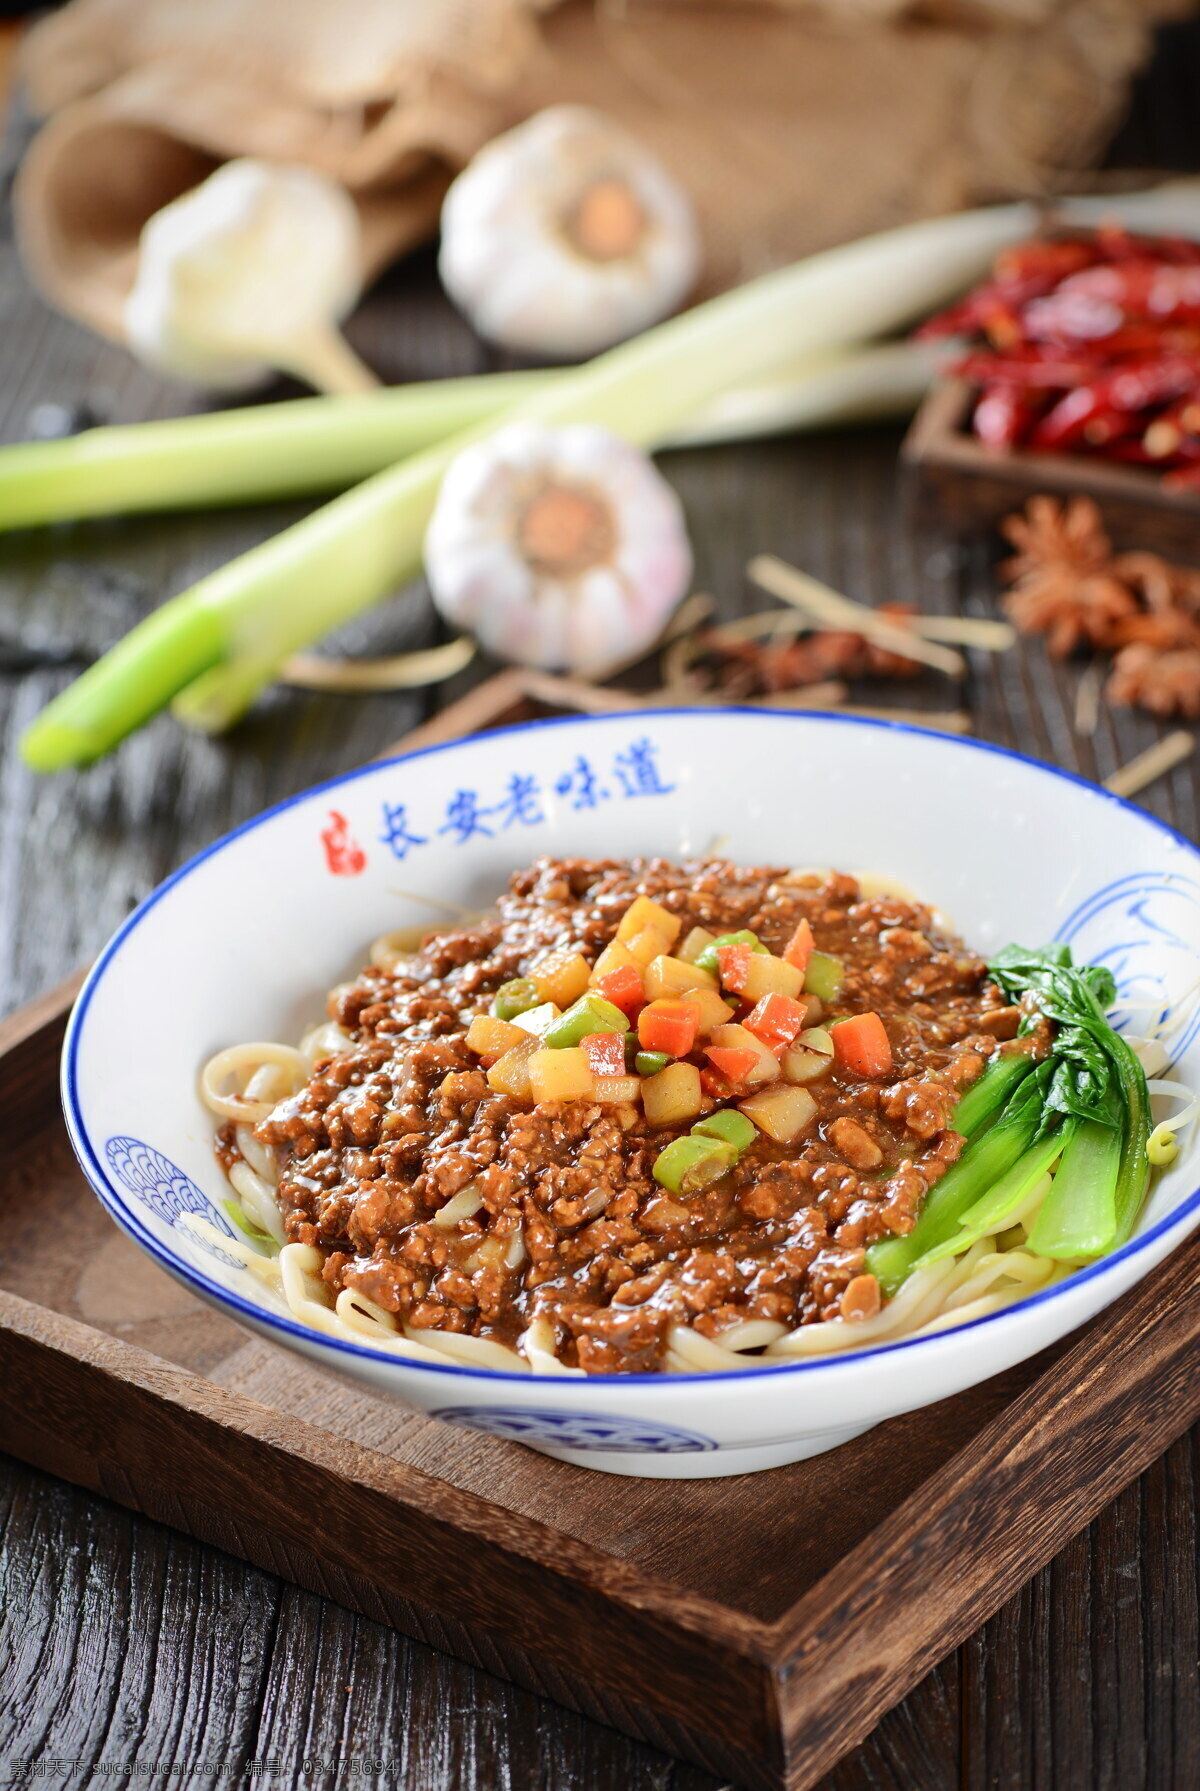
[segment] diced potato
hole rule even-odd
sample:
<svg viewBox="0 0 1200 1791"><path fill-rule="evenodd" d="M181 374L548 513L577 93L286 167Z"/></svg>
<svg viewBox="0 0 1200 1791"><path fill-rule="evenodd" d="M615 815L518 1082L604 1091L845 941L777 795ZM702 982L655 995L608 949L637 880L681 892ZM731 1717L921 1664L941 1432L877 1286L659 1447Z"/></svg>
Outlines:
<svg viewBox="0 0 1200 1791"><path fill-rule="evenodd" d="M699 1070L690 1063L678 1062L669 1065L657 1074L644 1080L642 1086L643 1109L650 1125L665 1125L682 1123L697 1118L703 1100Z"/></svg>
<svg viewBox="0 0 1200 1791"><path fill-rule="evenodd" d="M814 1119L817 1109L816 1102L807 1089L786 1082L751 1095L739 1103L740 1110L774 1141L785 1144L792 1142Z"/></svg>
<svg viewBox="0 0 1200 1791"><path fill-rule="evenodd" d="M538 1050L538 1040L527 1033L520 1043L515 1045L487 1071L487 1082L495 1092L522 1100L530 1098L530 1085L529 1062Z"/></svg>
<svg viewBox="0 0 1200 1791"><path fill-rule="evenodd" d="M515 1025L490 1015L479 1015L472 1020L466 1035L466 1043L486 1064L495 1062L509 1050L523 1042L528 1033Z"/></svg>
<svg viewBox="0 0 1200 1791"><path fill-rule="evenodd" d="M732 1020L734 1009L714 990L706 988L698 988L688 991L686 999L700 1008L699 1034L704 1035L709 1033L716 1027L727 1023Z"/></svg>
<svg viewBox="0 0 1200 1791"><path fill-rule="evenodd" d="M682 921L663 906L644 896L638 896L631 904L622 917L617 929L616 937L618 941L627 944L648 927L652 927L665 936L667 942L664 949L669 952L675 943L682 929Z"/></svg>
<svg viewBox="0 0 1200 1791"><path fill-rule="evenodd" d="M544 1001L552 1001L565 1009L587 990L592 972L587 960L578 952L561 950L550 953L533 966L530 975Z"/></svg>
<svg viewBox="0 0 1200 1791"><path fill-rule="evenodd" d="M655 926L647 926L625 943L639 971L644 971L655 958L669 953L672 942L665 931Z"/></svg>
<svg viewBox="0 0 1200 1791"><path fill-rule="evenodd" d="M579 1046L559 1049L537 1049L529 1060L530 1091L535 1104L556 1100L565 1101L591 1097L593 1093L593 1078L586 1055Z"/></svg>
<svg viewBox="0 0 1200 1791"><path fill-rule="evenodd" d="M756 1061L754 1067L747 1072L743 1080L752 1085L769 1082L778 1078L781 1072L779 1061L771 1049L741 1024L722 1024L713 1028L710 1035L711 1043L719 1047L750 1051L754 1053Z"/></svg>
<svg viewBox="0 0 1200 1791"><path fill-rule="evenodd" d="M784 1052L781 1062L784 1077L792 1084L805 1084L817 1080L829 1073L833 1064L832 1054L826 1054L797 1043Z"/></svg>
<svg viewBox="0 0 1200 1791"><path fill-rule="evenodd" d="M676 949L676 956L686 962L693 963L707 946L713 943L716 936L703 927L693 927L683 941Z"/></svg>
<svg viewBox="0 0 1200 1791"><path fill-rule="evenodd" d="M631 968L641 973L642 968L629 949L623 944L613 941L603 949L591 972L590 981L593 985L603 976L616 970Z"/></svg>
<svg viewBox="0 0 1200 1791"><path fill-rule="evenodd" d="M694 990L705 989L717 992L717 981L710 973L680 959L666 955L659 955L650 962L643 977L647 999L671 998L688 994Z"/></svg>
<svg viewBox="0 0 1200 1791"><path fill-rule="evenodd" d="M739 993L746 1002L755 1003L768 994L777 993L794 999L799 994L803 984L803 972L771 954L755 953L751 956L745 981Z"/></svg>
<svg viewBox="0 0 1200 1791"><path fill-rule="evenodd" d="M629 1076L594 1076L594 1099L603 1104L636 1104L640 1098L643 1084L642 1078L636 1075Z"/></svg>
<svg viewBox="0 0 1200 1791"><path fill-rule="evenodd" d="M542 1036L552 1021L560 1016L561 1011L557 1004L550 1000L517 1016L511 1023L514 1027L537 1038Z"/></svg>

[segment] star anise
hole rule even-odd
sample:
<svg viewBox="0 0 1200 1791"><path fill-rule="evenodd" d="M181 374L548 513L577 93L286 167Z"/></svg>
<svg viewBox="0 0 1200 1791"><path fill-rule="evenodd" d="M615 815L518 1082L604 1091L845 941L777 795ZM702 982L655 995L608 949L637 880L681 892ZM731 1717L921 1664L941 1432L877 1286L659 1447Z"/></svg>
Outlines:
<svg viewBox="0 0 1200 1791"><path fill-rule="evenodd" d="M1046 496L1032 496L1023 512L1005 517L999 526L1002 534L1018 551L1000 567L1004 575L1014 582L1053 565L1083 576L1106 570L1114 554L1096 503L1086 497L1070 497L1064 504Z"/></svg>
<svg viewBox="0 0 1200 1791"><path fill-rule="evenodd" d="M1200 718L1200 645L1164 651L1144 642L1126 646L1117 656L1105 690L1109 700L1118 705L1137 705L1159 716L1182 715L1193 719Z"/></svg>
<svg viewBox="0 0 1200 1791"><path fill-rule="evenodd" d="M1065 567L1049 565L1037 572L1028 572L1004 600L1003 609L1022 634L1044 634L1050 655L1064 659L1082 645L1108 650L1118 644L1120 627L1139 614L1137 602L1127 586L1110 574L1099 572L1082 576Z"/></svg>
<svg viewBox="0 0 1200 1791"><path fill-rule="evenodd" d="M1094 502L1078 496L1062 504L1048 497L1032 497L1024 513L1006 517L1000 528L1018 552L1002 564L1001 572L1014 582L1002 606L1020 632L1045 634L1050 654L1064 658L1085 643L1097 649L1115 646L1119 626L1138 614L1139 604L1129 586L1113 573L1113 549Z"/></svg>

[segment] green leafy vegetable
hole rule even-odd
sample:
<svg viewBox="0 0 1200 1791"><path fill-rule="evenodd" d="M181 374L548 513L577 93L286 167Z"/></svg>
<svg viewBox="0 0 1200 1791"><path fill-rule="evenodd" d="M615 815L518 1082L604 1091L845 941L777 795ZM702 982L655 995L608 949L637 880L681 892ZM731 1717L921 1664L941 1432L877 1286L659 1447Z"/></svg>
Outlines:
<svg viewBox="0 0 1200 1791"><path fill-rule="evenodd" d="M1148 1182L1149 1095L1137 1056L1105 1018L1116 992L1111 973L1103 966L1075 966L1068 945L1054 944L1038 952L1010 945L989 965L989 973L1009 1000L1023 1005L1022 1035L1031 1035L1044 1015L1056 1028L1044 1060L1034 1068L1029 1057L1012 1053L997 1059L958 1104L954 1124L969 1140L960 1159L928 1193L912 1233L880 1241L867 1252L867 1268L878 1277L885 1294L893 1294L915 1267L956 1255L999 1228L1060 1154L1057 1173L1030 1235L1030 1249L1059 1261L1088 1261L1123 1242L1133 1228Z"/></svg>
<svg viewBox="0 0 1200 1791"><path fill-rule="evenodd" d="M1144 1070L1130 1046L1109 1024L1105 1011L1115 1001L1116 987L1110 972L1102 966L1073 966L1069 946L1053 945L1038 952L1010 946L989 966L990 974L1011 1000L1030 997L1035 1008L1059 1024L1050 1059L1056 1066L1042 1129L1048 1128L1050 1112L1065 1113L1119 1130L1122 1143L1114 1188L1094 1186L1091 1213L1080 1210L1080 1256L1087 1254L1084 1240L1095 1228L1102 1204L1112 1197L1116 1224L1110 1249L1128 1238L1145 1195L1149 1172L1147 1149L1150 1127L1150 1105ZM1063 1249L1070 1248L1070 1238L1063 1239Z"/></svg>
<svg viewBox="0 0 1200 1791"><path fill-rule="evenodd" d="M886 1239L869 1248L866 1258L867 1270L876 1275L885 1294L894 1294L920 1260L956 1236L966 1214L1012 1169L1035 1139L1042 1115L1044 1094L1050 1075L1050 1065L1043 1065L1018 1085L1003 1114L988 1131L969 1145L958 1160L927 1194L914 1229L905 1236Z"/></svg>
<svg viewBox="0 0 1200 1791"><path fill-rule="evenodd" d="M1033 1059L1024 1053L994 1058L978 1079L964 1094L956 1107L952 1123L953 1129L969 1139L985 1126L1004 1105L1016 1084L1033 1068Z"/></svg>

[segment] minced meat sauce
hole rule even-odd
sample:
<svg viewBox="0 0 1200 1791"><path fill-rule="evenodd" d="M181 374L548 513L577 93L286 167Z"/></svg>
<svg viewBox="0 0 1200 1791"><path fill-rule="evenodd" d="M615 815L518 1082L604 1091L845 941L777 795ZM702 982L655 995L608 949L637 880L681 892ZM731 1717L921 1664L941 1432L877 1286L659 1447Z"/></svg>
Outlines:
<svg viewBox="0 0 1200 1791"><path fill-rule="evenodd" d="M597 1373L661 1368L670 1327L681 1322L711 1336L744 1319L772 1319L790 1328L820 1319L865 1317L878 1306L878 1286L863 1268L868 1244L911 1229L926 1191L958 1157L964 1141L949 1125L956 1101L1020 1018L987 980L984 963L939 926L930 908L888 895L865 897L854 878L712 862L542 860L515 875L493 918L435 937L393 971L372 967L330 996L330 1013L351 1035L354 1047L319 1064L309 1083L257 1129L282 1164L278 1191L288 1239L321 1246L330 1287L355 1289L415 1327L468 1332L513 1345L535 1315L550 1318L563 1362ZM648 895L691 925L722 933L749 927L776 953L807 916L818 948L845 961L836 1012L878 1011L892 1046L893 1068L885 1084L861 1080L838 1067L809 1087L818 1105L814 1123L789 1147L758 1136L723 1180L686 1199L666 1192L650 1174L657 1154L683 1127L650 1129L640 1109L576 1101L533 1106L493 1092L464 1032L502 984L523 974L550 949L571 945L593 963L635 895ZM483 1198L478 1213L447 1230L430 1223L440 1206L471 1185ZM1034 1039L1004 1047L1036 1049Z"/></svg>

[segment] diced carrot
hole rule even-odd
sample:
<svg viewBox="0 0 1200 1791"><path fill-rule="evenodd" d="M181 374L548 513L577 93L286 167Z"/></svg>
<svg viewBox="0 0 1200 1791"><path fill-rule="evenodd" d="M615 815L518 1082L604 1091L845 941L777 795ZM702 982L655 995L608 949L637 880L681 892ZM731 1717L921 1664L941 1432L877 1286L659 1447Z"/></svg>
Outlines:
<svg viewBox="0 0 1200 1791"><path fill-rule="evenodd" d="M782 954L783 960L804 972L806 968L809 956L814 947L814 937L808 919L801 919Z"/></svg>
<svg viewBox="0 0 1200 1791"><path fill-rule="evenodd" d="M660 1000L651 1003L640 1011L637 1023L638 1038L644 1049L664 1052L673 1057L685 1057L694 1046L700 1020L700 1010L696 1004L685 1000Z"/></svg>
<svg viewBox="0 0 1200 1791"><path fill-rule="evenodd" d="M641 976L631 964L621 968L610 971L594 979L593 985L601 995L627 1015L631 1022L635 1021L638 1013L645 1004L646 996Z"/></svg>
<svg viewBox="0 0 1200 1791"><path fill-rule="evenodd" d="M580 1047L586 1055L593 1076L625 1076L625 1047L623 1034L614 1032L601 1032L584 1036L580 1041Z"/></svg>
<svg viewBox="0 0 1200 1791"><path fill-rule="evenodd" d="M755 1051L736 1047L707 1046L704 1052L715 1069L732 1083L740 1083L752 1072L758 1061Z"/></svg>
<svg viewBox="0 0 1200 1791"><path fill-rule="evenodd" d="M776 1052L793 1040L804 1025L806 1013L805 1004L784 995L772 993L763 997L743 1022L747 1029Z"/></svg>
<svg viewBox="0 0 1200 1791"><path fill-rule="evenodd" d="M704 1093L711 1099L722 1104L736 1097L739 1091L735 1087L726 1077L710 1065L701 1071L701 1086Z"/></svg>
<svg viewBox="0 0 1200 1791"><path fill-rule="evenodd" d="M886 1030L880 1017L875 1011L869 1011L835 1023L831 1030L837 1061L854 1074L864 1078L882 1077L890 1073L892 1066L892 1051Z"/></svg>
<svg viewBox="0 0 1200 1791"><path fill-rule="evenodd" d="M720 980L723 986L736 992L744 987L749 970L750 960L753 954L753 947L749 944L741 942L717 947Z"/></svg>

